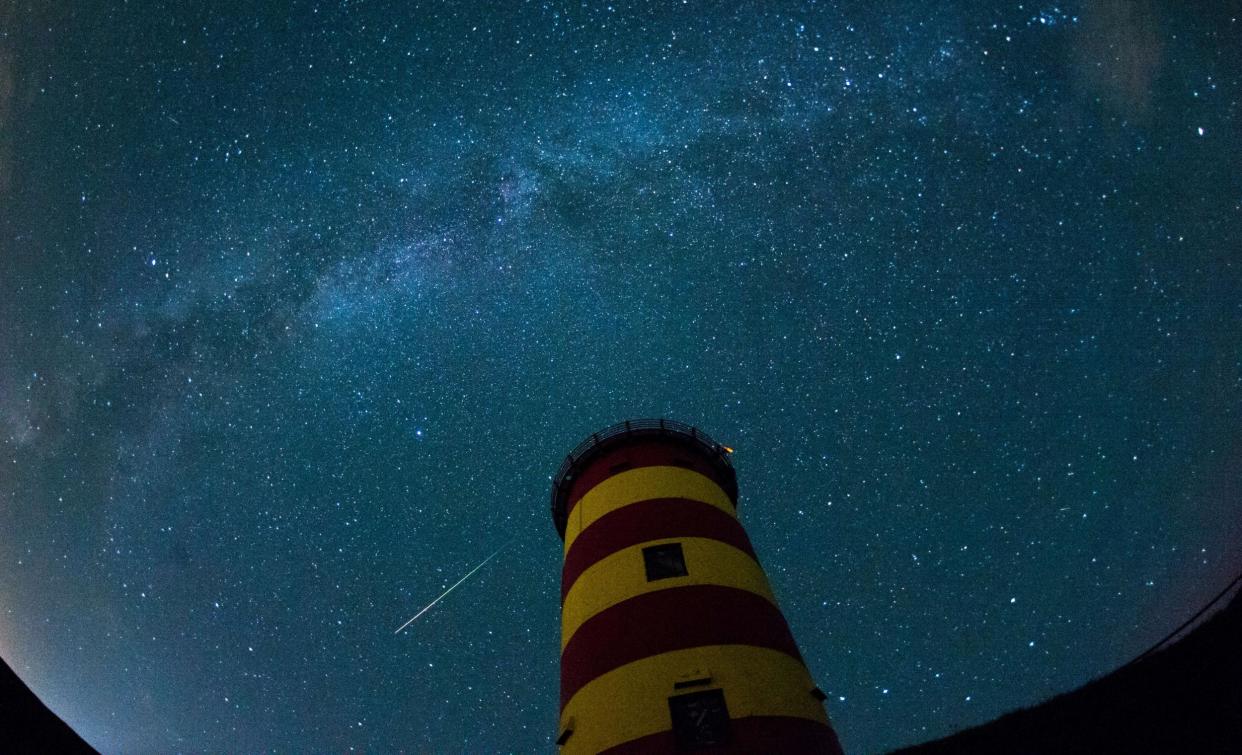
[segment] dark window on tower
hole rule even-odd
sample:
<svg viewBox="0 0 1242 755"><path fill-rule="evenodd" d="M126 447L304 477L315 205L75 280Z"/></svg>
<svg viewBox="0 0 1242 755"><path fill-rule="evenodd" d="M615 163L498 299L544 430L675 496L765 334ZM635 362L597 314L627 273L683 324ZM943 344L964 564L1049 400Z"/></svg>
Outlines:
<svg viewBox="0 0 1242 755"><path fill-rule="evenodd" d="M677 543L671 543L644 548L643 552L647 581L653 581L661 579L684 576L688 575L681 544Z"/></svg>
<svg viewBox="0 0 1242 755"><path fill-rule="evenodd" d="M675 739L680 750L692 750L725 744L728 740L729 726L729 717L722 689L713 689L675 696L668 698Z"/></svg>

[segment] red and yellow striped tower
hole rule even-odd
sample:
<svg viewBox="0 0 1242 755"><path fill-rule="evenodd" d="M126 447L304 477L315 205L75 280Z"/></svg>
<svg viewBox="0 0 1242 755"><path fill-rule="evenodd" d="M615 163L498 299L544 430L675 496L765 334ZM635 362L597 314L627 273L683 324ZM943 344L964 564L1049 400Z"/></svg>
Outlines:
<svg viewBox="0 0 1242 755"><path fill-rule="evenodd" d="M564 753L672 753L690 750L725 753L841 753L823 705L824 696L811 679L736 512L737 485L728 450L690 426L662 419L625 422L591 436L571 452L553 481L552 516L565 544L562 582L561 710L557 741Z"/></svg>

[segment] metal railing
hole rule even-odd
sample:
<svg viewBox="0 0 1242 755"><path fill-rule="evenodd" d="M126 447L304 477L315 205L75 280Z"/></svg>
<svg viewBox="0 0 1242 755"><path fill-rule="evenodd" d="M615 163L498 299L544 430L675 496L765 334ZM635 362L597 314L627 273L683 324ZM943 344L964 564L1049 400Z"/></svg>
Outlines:
<svg viewBox="0 0 1242 755"><path fill-rule="evenodd" d="M644 434L660 434L664 433L688 436L710 451L728 468L732 466L725 448L695 427L678 421L665 419L641 419L622 422L595 433L585 439L573 448L554 476L554 489L559 487L564 477L578 460L589 451L603 442L617 436L633 434L637 432Z"/></svg>

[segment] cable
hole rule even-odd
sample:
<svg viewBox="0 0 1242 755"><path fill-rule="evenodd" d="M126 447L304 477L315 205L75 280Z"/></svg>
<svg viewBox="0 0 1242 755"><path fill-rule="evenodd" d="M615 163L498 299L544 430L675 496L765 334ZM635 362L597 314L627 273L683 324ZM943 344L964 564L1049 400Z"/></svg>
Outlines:
<svg viewBox="0 0 1242 755"><path fill-rule="evenodd" d="M1142 660L1158 650L1194 622L1242 581L1242 572L1236 578L1210 601L1192 616L1148 649L1120 668L1126 668Z"/></svg>

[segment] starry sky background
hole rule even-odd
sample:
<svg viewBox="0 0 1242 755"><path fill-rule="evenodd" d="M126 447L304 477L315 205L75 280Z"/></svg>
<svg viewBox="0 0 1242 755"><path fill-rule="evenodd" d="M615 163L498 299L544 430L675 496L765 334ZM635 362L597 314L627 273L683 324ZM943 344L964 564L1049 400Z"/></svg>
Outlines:
<svg viewBox="0 0 1242 755"><path fill-rule="evenodd" d="M425 748L436 751L550 751L557 711L559 543L547 511L549 480L566 452L587 434L626 417L667 416L695 424L737 450L742 516L848 751L873 752L929 739L1071 688L1130 659L1194 611L1242 568L1242 269L1242 4L1237 2L775 3L290 3L264 10L247 4L8 2L0 5L0 652L52 708L103 751ZM392 631L500 545L512 544L401 636Z"/></svg>

